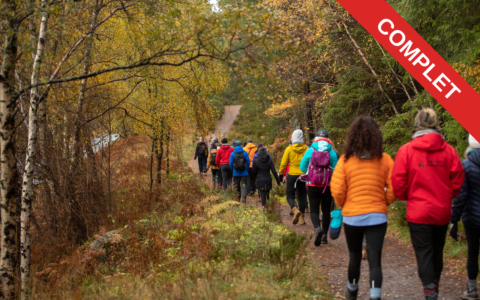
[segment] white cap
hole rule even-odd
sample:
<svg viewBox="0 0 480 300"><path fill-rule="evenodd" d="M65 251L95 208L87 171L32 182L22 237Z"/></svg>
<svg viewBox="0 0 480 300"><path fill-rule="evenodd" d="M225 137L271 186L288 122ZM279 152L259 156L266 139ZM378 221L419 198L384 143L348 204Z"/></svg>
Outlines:
<svg viewBox="0 0 480 300"><path fill-rule="evenodd" d="M469 146L473 148L480 148L480 144L470 133L469 138Z"/></svg>

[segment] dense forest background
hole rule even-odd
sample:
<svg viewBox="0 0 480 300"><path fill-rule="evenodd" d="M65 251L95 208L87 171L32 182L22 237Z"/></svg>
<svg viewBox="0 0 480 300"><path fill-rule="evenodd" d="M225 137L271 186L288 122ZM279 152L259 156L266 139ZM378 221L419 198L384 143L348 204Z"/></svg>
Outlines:
<svg viewBox="0 0 480 300"><path fill-rule="evenodd" d="M467 132L334 0L285 1L281 0L220 0L214 8L208 1L106 0L25 1L5 0L0 4L0 40L1 62L0 74L1 223L0 298L13 299L17 296L27 300L33 288L31 270L41 273L49 263L70 254L102 228L111 228L142 217L146 211L168 209L164 199L172 196L168 183L177 178L169 172L185 170L182 163L185 141L210 132L227 104L244 104L236 124L238 131L230 133L229 137L279 145L279 153L292 129L302 128L308 140L321 128L327 129L339 148L343 145L348 126L357 115L371 115L382 127L385 151L393 155L410 138L415 112L422 107L433 107L438 112L446 139L461 153L466 149ZM479 92L480 84L480 1L442 0L421 1L407 0L388 0L390 4ZM139 157L141 164L120 164L124 156ZM145 175L142 185L130 177L132 173ZM126 146L132 143L142 146L132 153Z"/></svg>

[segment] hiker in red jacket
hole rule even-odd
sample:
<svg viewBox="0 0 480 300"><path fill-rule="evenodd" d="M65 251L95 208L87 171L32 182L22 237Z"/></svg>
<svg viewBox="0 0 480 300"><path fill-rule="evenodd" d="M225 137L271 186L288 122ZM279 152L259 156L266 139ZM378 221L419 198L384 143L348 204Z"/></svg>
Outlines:
<svg viewBox="0 0 480 300"><path fill-rule="evenodd" d="M230 184L231 186L233 174L231 169L229 165L229 162L231 154L234 150L228 143L227 139L223 138L221 141L222 145L217 151L216 160L216 165L219 166L222 174L222 178L223 188L225 191Z"/></svg>
<svg viewBox="0 0 480 300"><path fill-rule="evenodd" d="M395 194L398 199L407 201L407 218L412 244L417 258L418 272L424 288L425 299L430 300L438 298L439 283L443 267L443 252L447 230L451 214L452 199L459 195L464 179L464 171L456 150L446 142L444 137L441 133L437 115L433 109L428 108L420 110L415 119L414 133L412 137L412 141L402 146L397 153L392 175L392 182Z"/></svg>

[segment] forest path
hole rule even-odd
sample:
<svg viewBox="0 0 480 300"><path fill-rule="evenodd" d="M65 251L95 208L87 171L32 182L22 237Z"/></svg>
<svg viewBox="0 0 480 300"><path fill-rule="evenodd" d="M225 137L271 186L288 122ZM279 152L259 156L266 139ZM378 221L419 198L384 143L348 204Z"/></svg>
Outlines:
<svg viewBox="0 0 480 300"><path fill-rule="evenodd" d="M412 246L404 243L388 232L384 244L382 255L383 282L382 295L383 300L395 299L416 300L424 299L422 286L417 273L417 265ZM317 247L313 246L313 237L308 247L311 256L322 272L330 287L330 292L335 295L335 299L344 299L347 282L347 273L349 254L342 228L342 235L336 240L329 240L328 244ZM462 274L454 265L454 259L445 259L445 264L440 283L440 295L438 299L448 300L453 299L460 299L459 295L466 287L466 274ZM308 213L305 214L306 225L293 225L289 205L282 205L280 215L282 222L296 232L305 235L309 238L313 233L313 227ZM360 289L358 299L369 299L369 279L368 260L362 262L361 276L359 285Z"/></svg>
<svg viewBox="0 0 480 300"><path fill-rule="evenodd" d="M222 117L215 126L215 130L209 135L205 139L206 144L209 148L212 143L214 138L218 137L220 141L230 130L233 125L233 123L239 114L241 109L242 105L231 105L227 106L224 106L224 113ZM194 173L194 174L199 175L198 161L194 159L194 154L193 152L191 158L189 161L189 166ZM211 172L209 170L206 175L202 175L202 180L210 185L211 183ZM231 145L232 141L229 141Z"/></svg>

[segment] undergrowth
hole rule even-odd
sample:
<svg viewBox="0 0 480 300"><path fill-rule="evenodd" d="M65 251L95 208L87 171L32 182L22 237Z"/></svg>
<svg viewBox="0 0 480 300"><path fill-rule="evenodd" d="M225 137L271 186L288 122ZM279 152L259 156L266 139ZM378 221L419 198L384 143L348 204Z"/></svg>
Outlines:
<svg viewBox="0 0 480 300"><path fill-rule="evenodd" d="M237 299L330 299L328 287L324 284L320 273L310 259L306 250L307 241L304 236L297 235L279 222L277 196L269 202L270 211L236 203L231 192L217 194L211 191L208 186L190 172L186 172L178 161L171 174L162 181L162 186L154 196L149 206L142 205L151 195L145 191L149 185L134 183L149 171L138 167L122 191L115 194L117 204L125 203L123 214L119 211L111 218L116 220L112 225L116 230L100 250L93 250L88 247L90 242L104 236L108 228L104 229L71 254L59 257L57 261L43 264L35 274L32 293L34 299ZM135 203L145 209L141 214Z"/></svg>

